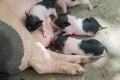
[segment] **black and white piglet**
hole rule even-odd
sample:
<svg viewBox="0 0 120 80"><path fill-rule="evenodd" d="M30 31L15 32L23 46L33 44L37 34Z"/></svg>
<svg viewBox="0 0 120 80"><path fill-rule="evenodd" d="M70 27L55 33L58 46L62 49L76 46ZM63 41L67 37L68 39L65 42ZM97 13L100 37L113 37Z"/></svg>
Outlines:
<svg viewBox="0 0 120 80"><path fill-rule="evenodd" d="M55 16L57 15L56 12L54 5L55 7L55 0L44 0L40 2L35 5L31 8L29 13L26 13L26 26L29 31L34 31L40 27L43 27L39 29L43 32L44 32L44 26L46 25L45 21L46 23L45 19L51 15L51 14Z"/></svg>
<svg viewBox="0 0 120 80"><path fill-rule="evenodd" d="M52 22L53 27L58 29L58 32L57 30L56 35L62 32L64 32L63 36L68 35L73 35L88 36L93 36L98 30L103 29L104 29L95 18L91 17L87 18L82 18L84 19L78 18L77 17L70 15L68 12L66 13L59 14L57 18L55 19L53 19L53 24Z"/></svg>
<svg viewBox="0 0 120 80"><path fill-rule="evenodd" d="M108 50L102 45L104 44L102 44L97 40L96 39L82 40L66 36L59 36L61 35L57 36L53 39L53 44L55 48L61 51L63 52L61 53L68 54L83 55L87 55L93 57L93 58L97 58L102 56L104 50L106 50L108 53Z"/></svg>

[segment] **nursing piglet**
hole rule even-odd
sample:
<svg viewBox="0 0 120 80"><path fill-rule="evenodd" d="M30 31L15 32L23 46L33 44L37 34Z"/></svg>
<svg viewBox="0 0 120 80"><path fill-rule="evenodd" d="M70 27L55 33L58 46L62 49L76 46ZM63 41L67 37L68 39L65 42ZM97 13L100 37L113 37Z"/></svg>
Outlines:
<svg viewBox="0 0 120 80"><path fill-rule="evenodd" d="M53 41L53 45L56 46L54 47L61 51L65 54L69 54L82 55L87 55L91 56L95 58L97 57L101 57L103 53L104 49L105 50L108 52L106 48L97 40L96 39L82 40L66 36L56 36Z"/></svg>
<svg viewBox="0 0 120 80"><path fill-rule="evenodd" d="M88 1L90 0L56 0L56 4L60 7L62 8L63 13L67 12L67 6L70 7L78 5L85 4L89 6L89 10L92 10L92 6L90 2Z"/></svg>
<svg viewBox="0 0 120 80"><path fill-rule="evenodd" d="M49 14L50 16L51 14L55 16L57 15L56 12L54 5L55 5L55 0L44 0L40 2L35 5L31 8L29 13L26 13L26 26L29 31L34 31L40 27L43 27L39 30L41 30L44 36L44 27L46 24L45 20L48 16L49 18Z"/></svg>
<svg viewBox="0 0 120 80"><path fill-rule="evenodd" d="M46 18L45 22L46 20L46 26L44 26L45 34L47 34L46 37L43 37L41 34L43 33L39 31L39 28L33 32L31 32L32 36L45 47L47 47L45 48L49 47L52 40L54 36L53 30L54 31L51 25L50 26L51 20L48 16L48 18Z"/></svg>
<svg viewBox="0 0 120 80"><path fill-rule="evenodd" d="M100 29L105 29L102 27L101 26L95 18L91 17L87 18L83 18L83 19L75 17L76 16L69 15L69 13L62 13L64 14L59 14L57 18L53 21L53 24L54 28L58 28L58 32L57 30L56 35L62 32L64 32L63 36L64 34L64 36L67 35L73 35L88 36L92 36Z"/></svg>

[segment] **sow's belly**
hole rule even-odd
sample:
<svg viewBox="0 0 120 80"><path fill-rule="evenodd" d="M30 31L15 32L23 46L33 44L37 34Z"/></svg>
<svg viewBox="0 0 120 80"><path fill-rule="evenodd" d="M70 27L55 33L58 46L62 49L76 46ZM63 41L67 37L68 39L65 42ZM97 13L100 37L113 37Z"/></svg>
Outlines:
<svg viewBox="0 0 120 80"><path fill-rule="evenodd" d="M39 42L41 42L41 43L44 47L48 47L50 45L51 41L54 36L52 32L53 31L46 31L45 36L44 38L40 30L35 30L37 31L32 32L32 36Z"/></svg>

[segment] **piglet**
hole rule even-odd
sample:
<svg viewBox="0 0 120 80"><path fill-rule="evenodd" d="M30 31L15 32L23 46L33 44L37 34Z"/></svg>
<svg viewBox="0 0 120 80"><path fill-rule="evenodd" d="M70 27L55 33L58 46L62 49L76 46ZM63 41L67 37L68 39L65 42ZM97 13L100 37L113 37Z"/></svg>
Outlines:
<svg viewBox="0 0 120 80"><path fill-rule="evenodd" d="M61 53L67 54L82 55L87 55L92 57L93 58L97 58L102 56L104 55L102 55L104 50L106 50L108 54L108 50L102 45L104 44L102 44L97 40L96 39L82 40L74 38L68 36L64 36L58 35L60 36L56 36L53 40L53 42L52 42L55 48L61 51L63 52Z"/></svg>
<svg viewBox="0 0 120 80"><path fill-rule="evenodd" d="M83 4L87 4L89 6L89 10L92 10L92 6L90 2L88 1L90 0L56 0L56 4L60 7L62 8L63 13L67 12L67 6L70 7Z"/></svg>
<svg viewBox="0 0 120 80"><path fill-rule="evenodd" d="M31 8L29 13L26 12L25 15L26 13L26 26L29 31L34 31L40 27L43 27L40 29L42 32L44 36L44 27L46 24L45 20L48 16L49 18L49 14L50 16L51 14L55 16L57 15L56 12L54 5L55 5L55 0L44 0L36 4Z"/></svg>
<svg viewBox="0 0 120 80"><path fill-rule="evenodd" d="M101 26L95 18L91 17L87 18L82 18L84 19L78 18L77 17L70 15L68 12L66 13L59 14L57 18L53 20L53 24L52 22L53 27L58 29L59 30L55 33L56 35L62 32L64 32L63 36L64 34L64 36L67 35L73 35L88 36L93 36L98 30L106 28L105 26L104 28L102 27Z"/></svg>

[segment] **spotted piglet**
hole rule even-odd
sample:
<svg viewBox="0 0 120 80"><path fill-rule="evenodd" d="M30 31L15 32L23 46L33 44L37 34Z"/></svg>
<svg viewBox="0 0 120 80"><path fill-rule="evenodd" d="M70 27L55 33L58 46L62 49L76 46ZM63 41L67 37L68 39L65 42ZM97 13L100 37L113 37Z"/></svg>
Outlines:
<svg viewBox="0 0 120 80"><path fill-rule="evenodd" d="M98 30L103 29L105 28L101 27L101 26L95 18L91 17L87 18L82 18L84 19L78 18L77 17L70 15L68 12L66 13L59 14L57 18L53 20L53 24L52 22L53 27L58 29L58 30L55 34L57 35L62 32L64 32L63 36L68 35L72 35L87 36L93 36Z"/></svg>
<svg viewBox="0 0 120 80"><path fill-rule="evenodd" d="M29 13L26 12L26 26L29 31L34 31L40 27L41 32L42 30L43 36L45 36L44 33L44 27L46 24L45 18L46 20L47 16L48 18L50 14L51 16L51 14L55 16L57 15L56 12L54 5L55 5L55 0L44 0L40 2L35 5L31 8Z"/></svg>
<svg viewBox="0 0 120 80"><path fill-rule="evenodd" d="M89 6L89 10L92 10L92 6L89 0L56 0L56 4L60 7L62 8L63 13L67 12L67 6L70 7L78 5L85 4Z"/></svg>
<svg viewBox="0 0 120 80"><path fill-rule="evenodd" d="M60 36L56 36L53 40L53 44L55 48L61 51L63 52L61 53L67 54L82 55L87 55L92 57L93 58L97 58L102 56L104 55L102 55L104 50L106 50L108 53L108 50L102 45L104 44L102 44L97 40L96 39L82 40L74 38L68 36L64 36L58 35Z"/></svg>

